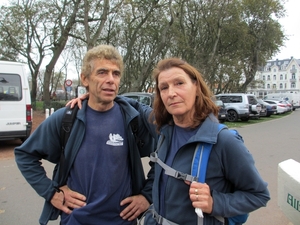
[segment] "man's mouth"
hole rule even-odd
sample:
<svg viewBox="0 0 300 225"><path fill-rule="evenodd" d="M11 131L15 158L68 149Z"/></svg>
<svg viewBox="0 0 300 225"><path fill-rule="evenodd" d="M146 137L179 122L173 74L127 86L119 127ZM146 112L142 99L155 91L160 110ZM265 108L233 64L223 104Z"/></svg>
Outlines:
<svg viewBox="0 0 300 225"><path fill-rule="evenodd" d="M108 92L115 92L115 90L111 89L102 89L103 91Z"/></svg>

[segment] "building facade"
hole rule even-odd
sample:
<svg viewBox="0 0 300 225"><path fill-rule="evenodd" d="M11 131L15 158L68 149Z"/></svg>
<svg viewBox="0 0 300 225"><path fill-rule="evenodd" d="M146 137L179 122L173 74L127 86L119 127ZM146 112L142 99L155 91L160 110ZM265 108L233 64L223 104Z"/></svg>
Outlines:
<svg viewBox="0 0 300 225"><path fill-rule="evenodd" d="M249 86L247 89L247 93L253 94L260 98L265 98L263 97L271 93L300 93L300 59L296 59L292 57L288 59L268 61L266 65L259 68L256 74L254 84Z"/></svg>

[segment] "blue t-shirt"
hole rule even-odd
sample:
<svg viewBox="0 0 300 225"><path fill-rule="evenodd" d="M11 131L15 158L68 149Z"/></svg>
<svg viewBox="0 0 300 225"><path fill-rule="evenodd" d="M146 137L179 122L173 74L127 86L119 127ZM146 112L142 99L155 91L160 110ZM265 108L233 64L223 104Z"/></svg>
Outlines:
<svg viewBox="0 0 300 225"><path fill-rule="evenodd" d="M122 114L119 105L115 102L113 108L107 111L103 112L96 111L88 107L86 111L86 133L68 178L67 184L69 188L86 196L86 201L87 205L78 209L74 209L70 216L62 212L61 219L61 225L98 225L102 224L109 225L132 225L137 221L131 222L122 219L119 214L126 206L121 207L120 202L127 197L131 196L132 192L129 165L127 137Z"/></svg>
<svg viewBox="0 0 300 225"><path fill-rule="evenodd" d="M194 129L186 128L182 128L178 126L174 125L173 133L172 136L172 140L171 144L170 149L166 150L168 151L167 156L165 162L168 166L172 167L173 161L178 150L185 144L186 144L189 139L197 133L198 129L199 128ZM160 210L159 214L163 216L165 215L164 210L164 200L166 184L168 179L168 175L166 175L163 171L163 175L161 176L160 185L160 193L161 191L160 197L161 195L160 202Z"/></svg>

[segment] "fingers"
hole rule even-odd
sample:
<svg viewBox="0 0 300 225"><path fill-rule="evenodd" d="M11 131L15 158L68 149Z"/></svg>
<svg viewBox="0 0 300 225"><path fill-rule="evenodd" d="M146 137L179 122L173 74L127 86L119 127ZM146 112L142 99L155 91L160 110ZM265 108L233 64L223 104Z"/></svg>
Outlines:
<svg viewBox="0 0 300 225"><path fill-rule="evenodd" d="M74 208L80 208L86 205L86 197L83 195L77 192L75 192L71 190L66 186L63 186L59 188L60 192L56 192L52 198L51 200L51 204L55 207L59 209L68 214L70 214Z"/></svg>
<svg viewBox="0 0 300 225"><path fill-rule="evenodd" d="M77 192L70 190L66 185L60 188L64 193L64 205L65 205L71 208L78 208L82 207L86 205L85 200L86 202L86 197L83 195Z"/></svg>
<svg viewBox="0 0 300 225"><path fill-rule="evenodd" d="M68 106L72 103L73 99L69 101L68 101L65 106ZM72 108L72 107L71 106L71 108Z"/></svg>
<svg viewBox="0 0 300 225"><path fill-rule="evenodd" d="M80 97L73 99L68 102L67 102L66 106L69 106L70 104L70 108L74 108L77 103L80 110L82 107L82 101L87 98L89 97L89 93L87 93L85 94Z"/></svg>
<svg viewBox="0 0 300 225"><path fill-rule="evenodd" d="M206 213L212 213L213 199L210 193L210 189L208 185L206 184L196 183L192 183L189 190L190 200L192 201L192 205L196 208L198 208L202 209L202 211Z"/></svg>
<svg viewBox="0 0 300 225"><path fill-rule="evenodd" d="M89 97L89 93L87 93L83 94L80 98L82 100L83 100Z"/></svg>
<svg viewBox="0 0 300 225"><path fill-rule="evenodd" d="M55 193L52 198L50 202L51 202L52 205L58 209L59 209L68 214L72 213L71 212L71 210L67 207L64 205L64 196L63 192L55 192Z"/></svg>
<svg viewBox="0 0 300 225"><path fill-rule="evenodd" d="M142 195L139 195L135 196L129 197L121 201L120 205L122 206L128 204L128 205L120 214L121 217L125 220L131 221L136 219L140 214L147 210L150 205L146 198Z"/></svg>

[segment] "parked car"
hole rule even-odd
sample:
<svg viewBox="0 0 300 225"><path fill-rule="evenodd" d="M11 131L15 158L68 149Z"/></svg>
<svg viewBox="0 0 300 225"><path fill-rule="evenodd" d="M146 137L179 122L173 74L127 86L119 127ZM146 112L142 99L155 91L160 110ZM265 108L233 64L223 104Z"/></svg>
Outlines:
<svg viewBox="0 0 300 225"><path fill-rule="evenodd" d="M228 114L227 119L230 122L235 122L239 119L243 121L248 121L249 119L254 117L259 118L259 116L261 109L261 105L257 102L257 98L253 94L235 93L229 93L225 94L220 94L216 95L216 99L218 100L222 100L223 101Z"/></svg>
<svg viewBox="0 0 300 225"><path fill-rule="evenodd" d="M216 100L214 101L215 103L219 108L218 114L218 118L220 123L224 123L227 119L227 109L226 109L224 104L223 101L219 100Z"/></svg>
<svg viewBox="0 0 300 225"><path fill-rule="evenodd" d="M148 105L152 107L154 99L154 93L138 92L127 92L129 93L120 94L123 96L127 96L125 97L131 98L137 101L146 105Z"/></svg>
<svg viewBox="0 0 300 225"><path fill-rule="evenodd" d="M279 103L281 102L277 100L273 100L265 99L264 101L270 104L276 104L277 107L276 108L277 114L281 114L287 112L287 105L283 103Z"/></svg>
<svg viewBox="0 0 300 225"><path fill-rule="evenodd" d="M266 117L267 115L267 107L268 106L264 105L268 103L264 103L261 99L257 99L258 102L261 106L261 110L259 114L260 117Z"/></svg>
<svg viewBox="0 0 300 225"><path fill-rule="evenodd" d="M266 112L265 114L261 112L260 115L260 116L264 116L269 117L272 115L277 113L277 104L271 104L266 102L261 99L258 99L258 101L262 106L263 109L265 107L266 108Z"/></svg>
<svg viewBox="0 0 300 225"><path fill-rule="evenodd" d="M293 110L293 106L292 105L289 101L285 100L282 100L279 102L287 105L287 111L292 111Z"/></svg>

